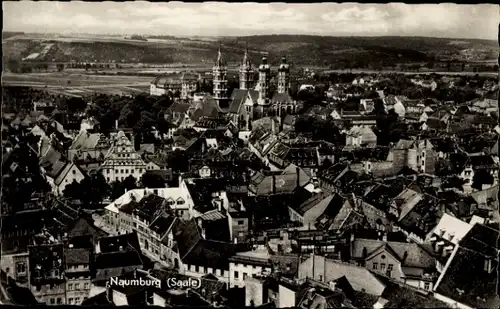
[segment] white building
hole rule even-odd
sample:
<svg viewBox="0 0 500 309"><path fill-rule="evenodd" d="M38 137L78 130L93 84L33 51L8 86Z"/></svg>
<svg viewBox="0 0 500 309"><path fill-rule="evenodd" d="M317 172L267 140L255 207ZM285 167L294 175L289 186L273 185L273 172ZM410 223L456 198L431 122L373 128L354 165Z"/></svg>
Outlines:
<svg viewBox="0 0 500 309"><path fill-rule="evenodd" d="M129 176L133 176L138 181L146 171L146 164L135 150L132 142L128 139L123 131L119 131L116 137L113 145L106 157L101 169L103 175L108 182L118 181L122 181Z"/></svg>

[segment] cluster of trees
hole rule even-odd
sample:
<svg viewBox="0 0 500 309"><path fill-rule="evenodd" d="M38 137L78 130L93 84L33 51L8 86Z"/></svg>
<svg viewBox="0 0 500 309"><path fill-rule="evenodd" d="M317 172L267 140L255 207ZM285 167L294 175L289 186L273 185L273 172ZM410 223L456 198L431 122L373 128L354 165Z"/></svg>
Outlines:
<svg viewBox="0 0 500 309"><path fill-rule="evenodd" d="M82 202L82 204L89 208L97 208L100 206L104 199L110 196L110 191L111 187L106 181L104 177L101 172L96 172L85 178L80 182L74 181L66 186L63 192L64 197L71 199L78 200Z"/></svg>
<svg viewBox="0 0 500 309"><path fill-rule="evenodd" d="M335 124L333 118L329 117L325 120L317 117L307 116L301 116L296 120L295 125L295 133L303 133L310 134L313 140L323 140L332 143L336 145L345 145L345 138Z"/></svg>
<svg viewBox="0 0 500 309"><path fill-rule="evenodd" d="M151 173L146 173L141 177L140 182L134 177L130 175L122 181L115 181L108 184L101 173L97 172L87 177L80 182L74 181L66 186L63 195L66 198L81 201L85 208L99 208L105 199L115 200L121 196L126 192L140 187L147 188L160 188L165 187L165 181L161 176Z"/></svg>
<svg viewBox="0 0 500 309"><path fill-rule="evenodd" d="M168 131L168 123L164 117L164 113L173 103L173 99L167 96L155 97L141 94L134 97L112 96L101 94L91 99L93 103L89 111L89 115L94 117L100 122L101 130L107 132L114 129L116 118L121 127L133 128L136 135L136 141L138 137L143 143L153 139L151 132L153 126L161 133L166 134Z"/></svg>

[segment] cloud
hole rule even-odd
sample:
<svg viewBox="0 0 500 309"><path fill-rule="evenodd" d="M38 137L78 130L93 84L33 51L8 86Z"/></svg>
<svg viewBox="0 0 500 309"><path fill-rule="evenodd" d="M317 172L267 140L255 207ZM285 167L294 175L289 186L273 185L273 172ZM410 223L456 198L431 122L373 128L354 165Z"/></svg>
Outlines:
<svg viewBox="0 0 500 309"><path fill-rule="evenodd" d="M250 3L227 3L215 2L193 3L170 2L166 3L136 2L23 2L3 2L4 16L4 29L14 31L24 31L28 32L47 31L55 32L69 30L81 32L108 33L134 33L176 35L220 35L283 34L361 35L403 35L484 38L496 39L499 19L497 6L492 5L475 5L435 4L409 5L400 3L382 4L329 3L301 4L271 3L266 4Z"/></svg>

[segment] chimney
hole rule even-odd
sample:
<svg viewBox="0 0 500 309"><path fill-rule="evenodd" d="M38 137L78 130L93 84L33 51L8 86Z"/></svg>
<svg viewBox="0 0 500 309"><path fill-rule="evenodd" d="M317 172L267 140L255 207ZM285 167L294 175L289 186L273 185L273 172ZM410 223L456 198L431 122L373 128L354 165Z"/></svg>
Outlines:
<svg viewBox="0 0 500 309"><path fill-rule="evenodd" d="M387 233L384 233L382 239L384 242L387 242Z"/></svg>
<svg viewBox="0 0 500 309"><path fill-rule="evenodd" d="M115 128L117 131L119 126L118 125L118 120L119 119L115 120Z"/></svg>
<svg viewBox="0 0 500 309"><path fill-rule="evenodd" d="M297 182L296 187L299 188L300 186L300 167L297 166L296 169L296 180Z"/></svg>
<svg viewBox="0 0 500 309"><path fill-rule="evenodd" d="M330 290L335 291L336 287L336 283L335 281L331 281L330 280L329 285Z"/></svg>
<svg viewBox="0 0 500 309"><path fill-rule="evenodd" d="M271 120L272 132L273 134L277 134L278 133L276 127L276 121L274 116Z"/></svg>

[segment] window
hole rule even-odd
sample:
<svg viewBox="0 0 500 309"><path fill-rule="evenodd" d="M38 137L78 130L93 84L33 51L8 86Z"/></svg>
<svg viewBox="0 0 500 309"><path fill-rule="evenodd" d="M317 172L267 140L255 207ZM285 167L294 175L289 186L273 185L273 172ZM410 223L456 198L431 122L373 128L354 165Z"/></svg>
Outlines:
<svg viewBox="0 0 500 309"><path fill-rule="evenodd" d="M18 275L23 274L27 273L26 272L26 266L24 262L20 262L22 263L17 263L16 266L17 273Z"/></svg>
<svg viewBox="0 0 500 309"><path fill-rule="evenodd" d="M246 280L247 276L247 273L243 273L243 280Z"/></svg>
<svg viewBox="0 0 500 309"><path fill-rule="evenodd" d="M75 285L75 290L79 290L80 289L80 285L81 284L77 283Z"/></svg>
<svg viewBox="0 0 500 309"><path fill-rule="evenodd" d="M374 270L378 269L378 263L373 263L373 268Z"/></svg>
<svg viewBox="0 0 500 309"><path fill-rule="evenodd" d="M69 298L68 301L68 302L71 306L73 303L73 298Z"/></svg>
<svg viewBox="0 0 500 309"><path fill-rule="evenodd" d="M76 175L76 170L74 170L72 171L73 175Z"/></svg>
<svg viewBox="0 0 500 309"><path fill-rule="evenodd" d="M244 220L238 220L238 225L243 225L244 224Z"/></svg>
<svg viewBox="0 0 500 309"><path fill-rule="evenodd" d="M68 290L71 290L69 291L73 290L73 284L68 284Z"/></svg>
<svg viewBox="0 0 500 309"><path fill-rule="evenodd" d="M387 264L382 263L381 266L381 270L384 271L385 271L386 265Z"/></svg>
<svg viewBox="0 0 500 309"><path fill-rule="evenodd" d="M388 264L388 271L392 271L393 269L393 264Z"/></svg>
<svg viewBox="0 0 500 309"><path fill-rule="evenodd" d="M199 272L199 266L196 266L195 270L196 268L196 272Z"/></svg>
<svg viewBox="0 0 500 309"><path fill-rule="evenodd" d="M77 297L75 300L75 304L79 304L80 302L80 297Z"/></svg>
<svg viewBox="0 0 500 309"><path fill-rule="evenodd" d="M239 278L239 274L238 271L235 271L234 274L234 278L237 279Z"/></svg>
<svg viewBox="0 0 500 309"><path fill-rule="evenodd" d="M50 304L53 305L55 304L55 299L54 298L50 298Z"/></svg>
<svg viewBox="0 0 500 309"><path fill-rule="evenodd" d="M58 305L62 304L62 298L57 298L57 303Z"/></svg>
<svg viewBox="0 0 500 309"><path fill-rule="evenodd" d="M321 275L319 275L319 281L322 282L323 280L323 276Z"/></svg>
<svg viewBox="0 0 500 309"><path fill-rule="evenodd" d="M430 290L430 283L429 282L425 282L424 285L424 289L426 290Z"/></svg>

